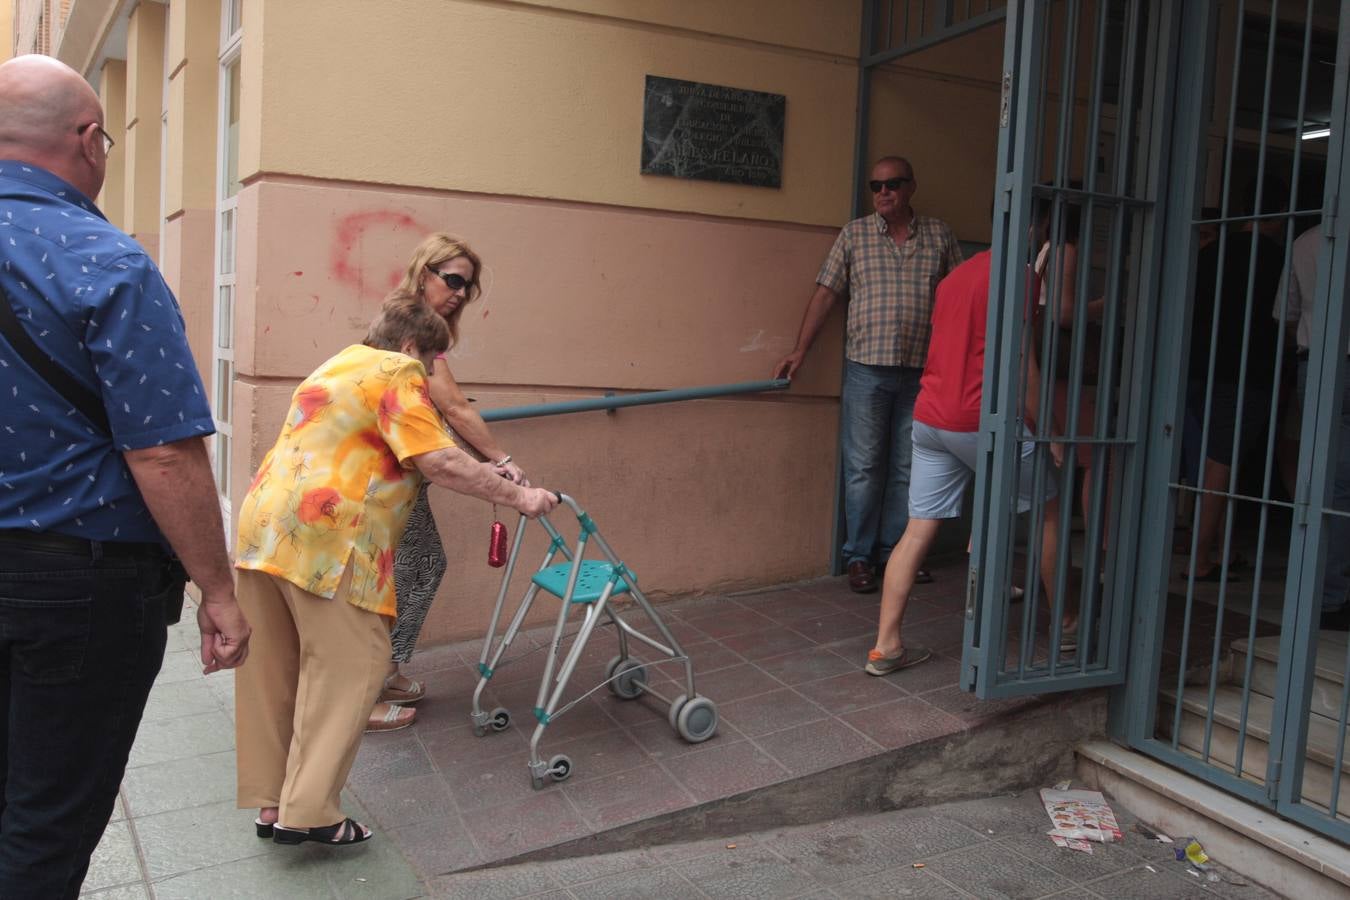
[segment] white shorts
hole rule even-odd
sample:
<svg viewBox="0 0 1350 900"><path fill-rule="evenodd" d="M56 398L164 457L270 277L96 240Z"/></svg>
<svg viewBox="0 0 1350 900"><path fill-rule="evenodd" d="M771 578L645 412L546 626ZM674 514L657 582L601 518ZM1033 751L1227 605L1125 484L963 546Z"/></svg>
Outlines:
<svg viewBox="0 0 1350 900"><path fill-rule="evenodd" d="M979 440L979 432L955 432L938 429L916 420L912 427L912 455L909 489L909 517L923 519L959 518L966 487L974 476ZM1018 512L1027 512L1031 507L1033 498L1035 445L1029 440L1019 444L1020 468L1018 479ZM1042 476L1042 499L1048 500L1056 496L1055 469L1049 464Z"/></svg>

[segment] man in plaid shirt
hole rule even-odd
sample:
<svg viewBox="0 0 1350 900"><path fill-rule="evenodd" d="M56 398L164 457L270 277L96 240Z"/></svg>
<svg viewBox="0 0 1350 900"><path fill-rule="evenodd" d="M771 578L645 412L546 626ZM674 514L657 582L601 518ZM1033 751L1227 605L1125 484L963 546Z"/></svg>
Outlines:
<svg viewBox="0 0 1350 900"><path fill-rule="evenodd" d="M849 222L841 231L819 273L793 350L775 366L774 378L793 377L839 296L848 297L845 368L841 402L846 537L844 548L851 588L860 594L877 590L876 566L883 566L907 526L912 414L928 349L934 293L937 283L964 260L951 227L940 220L917 214L909 204L918 186L911 163L901 157L884 157L874 165L869 182L875 213ZM932 578L920 570L920 584Z"/></svg>

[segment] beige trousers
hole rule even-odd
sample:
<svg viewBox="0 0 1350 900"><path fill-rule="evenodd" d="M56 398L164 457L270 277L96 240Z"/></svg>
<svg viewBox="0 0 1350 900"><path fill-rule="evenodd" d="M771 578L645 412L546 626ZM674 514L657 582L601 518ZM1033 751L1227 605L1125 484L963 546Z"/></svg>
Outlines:
<svg viewBox="0 0 1350 900"><path fill-rule="evenodd" d="M252 628L249 658L236 672L237 803L240 808L279 807L279 822L291 828L325 827L344 820L339 798L355 757L371 709L381 691L391 653L388 624L384 617L349 604L351 566L331 600L312 594L281 578L252 570L237 570L237 599Z"/></svg>

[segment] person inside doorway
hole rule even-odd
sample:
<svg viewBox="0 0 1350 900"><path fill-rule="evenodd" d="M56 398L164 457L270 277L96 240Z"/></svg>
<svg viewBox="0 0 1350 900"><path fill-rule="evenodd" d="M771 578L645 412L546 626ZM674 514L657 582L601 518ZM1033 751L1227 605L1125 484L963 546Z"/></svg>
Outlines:
<svg viewBox="0 0 1350 900"><path fill-rule="evenodd" d="M1297 371L1294 407L1302 409L1306 393L1312 320L1317 298L1317 257L1328 239L1319 225L1301 234L1293 244L1290 263L1281 276L1281 287L1272 315L1278 319L1283 305L1285 319L1293 326L1296 349ZM1320 626L1325 630L1350 631L1350 561L1345 552L1350 546L1350 515L1325 516L1324 538L1327 551L1320 606ZM1336 447L1331 508L1342 513L1350 513L1350 370L1343 377L1339 417L1334 426Z"/></svg>
<svg viewBox="0 0 1350 900"><path fill-rule="evenodd" d="M793 378L837 299L848 297L845 371L841 400L845 535L844 549L850 589L861 594L876 591L876 566L884 566L907 524L913 408L928 347L935 286L964 258L953 231L944 221L917 213L910 204L919 186L912 164L900 156L886 156L876 162L868 178L875 214L852 220L842 229L821 269L801 323L795 347L773 368L773 378ZM921 567L914 576L922 583L932 579Z"/></svg>
<svg viewBox="0 0 1350 900"><path fill-rule="evenodd" d="M1285 252L1276 239L1286 226L1283 216L1247 220L1239 230L1201 250L1197 257L1187 393L1187 414L1193 422L1187 431L1201 436L1203 457L1199 475L1200 494L1197 531L1190 572L1197 582L1218 582L1224 575L1224 561L1214 558L1227 503L1220 496L1229 492L1235 470L1245 458L1264 452L1275 383L1278 333L1266 320L1269 300L1277 296ZM1243 194L1242 215L1251 217L1258 208L1268 214L1286 209L1289 188L1276 176L1250 181ZM1248 563L1238 554L1227 560L1227 575L1244 569ZM1209 420L1203 419L1208 401ZM1211 391L1211 344L1213 348Z"/></svg>

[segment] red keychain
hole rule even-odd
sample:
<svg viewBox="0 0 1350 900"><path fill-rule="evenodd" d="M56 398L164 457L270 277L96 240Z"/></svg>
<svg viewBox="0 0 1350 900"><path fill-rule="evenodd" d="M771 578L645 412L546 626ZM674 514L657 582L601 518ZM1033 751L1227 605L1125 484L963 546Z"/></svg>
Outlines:
<svg viewBox="0 0 1350 900"><path fill-rule="evenodd" d="M494 520L490 529L490 539L488 557L488 566L496 568L503 567L507 560L507 548L508 534L506 526L500 520ZM496 511L494 503L494 519L496 519Z"/></svg>

